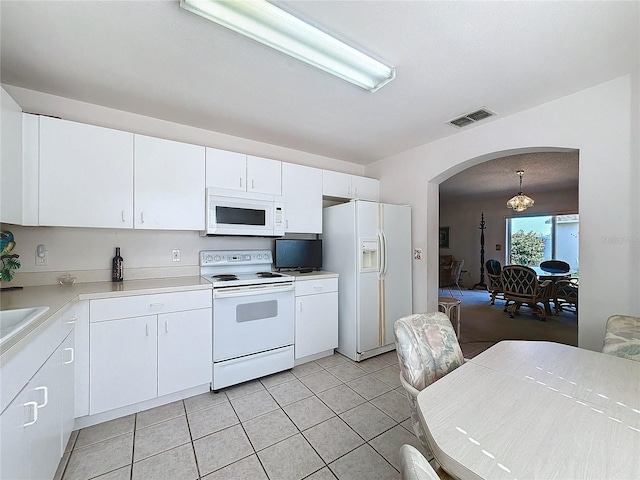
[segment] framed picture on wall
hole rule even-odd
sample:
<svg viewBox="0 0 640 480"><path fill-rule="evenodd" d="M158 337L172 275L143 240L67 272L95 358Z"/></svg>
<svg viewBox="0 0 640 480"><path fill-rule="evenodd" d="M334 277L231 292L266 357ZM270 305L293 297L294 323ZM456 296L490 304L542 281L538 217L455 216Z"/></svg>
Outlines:
<svg viewBox="0 0 640 480"><path fill-rule="evenodd" d="M440 227L439 230L439 248L446 248L446 249L450 248L450 227Z"/></svg>

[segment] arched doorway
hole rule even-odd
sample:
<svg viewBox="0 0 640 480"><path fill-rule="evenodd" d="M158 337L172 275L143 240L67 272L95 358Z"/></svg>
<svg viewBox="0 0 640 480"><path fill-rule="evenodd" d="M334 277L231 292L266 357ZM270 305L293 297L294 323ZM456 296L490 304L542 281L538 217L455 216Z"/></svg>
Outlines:
<svg viewBox="0 0 640 480"><path fill-rule="evenodd" d="M562 250L562 222L571 213L576 220L578 212L578 182L579 154L578 150L542 151L530 152L521 151L481 162L451 176L439 184L439 228L448 233L447 243L438 250L440 261L451 258L464 261L464 274L461 280L463 291L453 290L454 296L462 301L462 323L467 327L462 329L460 340L465 356L470 357L498 341L506 339L541 340L577 345L577 316L570 312L563 311L548 317L546 322L541 322L525 308L512 320L503 312L504 300L499 300L492 305L487 291L465 289L489 280L485 272L480 270L486 260L495 259L503 265L522 261L512 261L508 253L511 241L511 226L528 228L524 238L528 238L544 249L539 252L540 258L531 258L528 265L538 267L539 261L556 253L561 254ZM506 206L506 201L518 192L518 170L524 170L526 174L522 190L535 199L535 204L524 212L515 212ZM578 264L578 238L574 241L575 255L562 260L570 261L576 273ZM484 243L482 258L480 251L480 222L482 214ZM446 289L440 291L440 295L450 295Z"/></svg>

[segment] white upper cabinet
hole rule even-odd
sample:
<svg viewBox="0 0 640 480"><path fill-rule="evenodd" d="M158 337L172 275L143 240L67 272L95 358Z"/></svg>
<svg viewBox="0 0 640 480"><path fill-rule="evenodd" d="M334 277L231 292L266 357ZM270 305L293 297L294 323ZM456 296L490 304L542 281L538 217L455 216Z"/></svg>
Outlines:
<svg viewBox="0 0 640 480"><path fill-rule="evenodd" d="M379 181L375 179L347 174L333 171L323 170L323 196L351 199L359 199L373 201L379 201Z"/></svg>
<svg viewBox="0 0 640 480"><path fill-rule="evenodd" d="M379 201L379 180L370 178L351 175L352 194L352 198L374 201Z"/></svg>
<svg viewBox="0 0 640 480"><path fill-rule="evenodd" d="M115 130L46 117L40 117L40 128L39 225L55 226L133 228L133 134Z"/></svg>
<svg viewBox="0 0 640 480"><path fill-rule="evenodd" d="M225 151L206 147L206 188L220 188L241 191L246 191L246 162L247 158L246 154Z"/></svg>
<svg viewBox="0 0 640 480"><path fill-rule="evenodd" d="M0 87L1 93L0 103L1 113L1 167L2 174L0 178L1 184L0 191L1 195L0 204L0 223L22 224L22 181L23 177L22 158L22 112L20 107L4 89Z"/></svg>
<svg viewBox="0 0 640 480"><path fill-rule="evenodd" d="M206 188L219 188L244 192L253 192L277 195L281 195L281 162L279 161L211 148L206 148Z"/></svg>
<svg viewBox="0 0 640 480"><path fill-rule="evenodd" d="M247 191L252 192L277 195L281 195L281 168L282 162L266 158L251 156L247 156Z"/></svg>
<svg viewBox="0 0 640 480"><path fill-rule="evenodd" d="M204 230L205 184L205 147L135 134L135 182L134 186L135 198L135 208L134 225L136 229L193 230Z"/></svg>
<svg viewBox="0 0 640 480"><path fill-rule="evenodd" d="M316 168L287 163L282 163L282 196L286 205L285 232L296 233L322 233L322 170Z"/></svg>

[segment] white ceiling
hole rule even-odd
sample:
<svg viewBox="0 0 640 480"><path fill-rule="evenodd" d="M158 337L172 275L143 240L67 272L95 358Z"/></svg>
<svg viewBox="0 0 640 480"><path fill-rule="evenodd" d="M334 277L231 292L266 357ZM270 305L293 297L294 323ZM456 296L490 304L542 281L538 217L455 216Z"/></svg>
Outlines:
<svg viewBox="0 0 640 480"><path fill-rule="evenodd" d="M369 93L180 9L177 1L13 1L1 1L1 82L34 90L357 163L365 164L459 132L444 122L482 106L498 113L489 122L636 70L640 64L639 1L572 2L299 1L273 2L398 69L396 79L375 93Z"/></svg>

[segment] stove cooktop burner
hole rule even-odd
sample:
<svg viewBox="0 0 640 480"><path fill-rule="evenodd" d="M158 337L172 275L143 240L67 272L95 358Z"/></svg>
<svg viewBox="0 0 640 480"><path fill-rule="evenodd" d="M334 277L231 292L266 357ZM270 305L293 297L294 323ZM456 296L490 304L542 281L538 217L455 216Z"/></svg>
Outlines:
<svg viewBox="0 0 640 480"><path fill-rule="evenodd" d="M256 275L257 277L262 278L272 278L281 277L282 275L278 273L270 272L257 272Z"/></svg>
<svg viewBox="0 0 640 480"><path fill-rule="evenodd" d="M229 281L238 280L237 276L232 274L221 274L217 275L213 275L212 278L221 281Z"/></svg>

